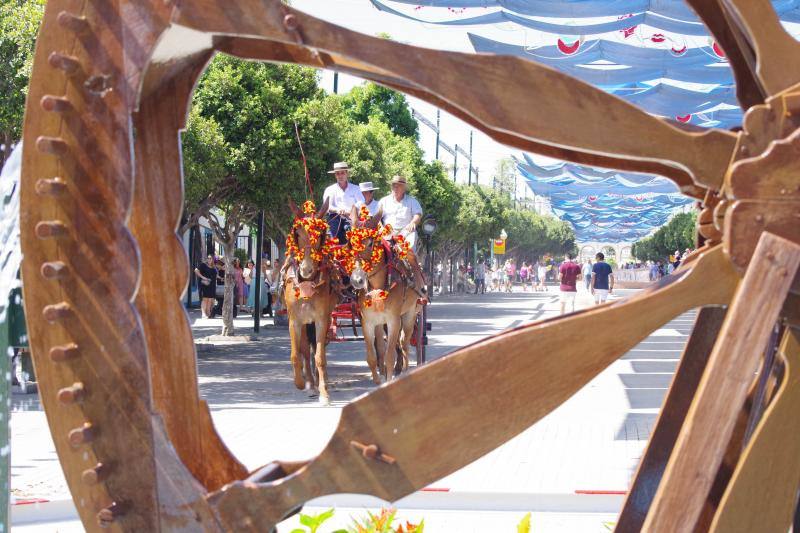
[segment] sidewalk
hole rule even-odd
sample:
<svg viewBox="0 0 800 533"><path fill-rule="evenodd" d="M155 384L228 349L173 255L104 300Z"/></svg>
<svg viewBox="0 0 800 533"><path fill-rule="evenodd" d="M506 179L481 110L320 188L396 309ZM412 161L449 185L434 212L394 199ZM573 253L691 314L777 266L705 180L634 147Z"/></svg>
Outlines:
<svg viewBox="0 0 800 533"><path fill-rule="evenodd" d="M510 531L526 512L534 511L534 531L605 531L604 521L614 521L668 386L695 314L689 313L664 326L615 363L554 412L500 448L434 484L431 490L419 492L397 503L403 520L425 518L428 531ZM206 345L197 357L201 394L209 401L216 426L228 445L246 466L254 468L272 460L303 460L318 454L337 425L342 404L373 389L361 342L331 342L328 352L332 407L320 407L315 398L294 388L288 358L288 331L274 327L268 322L257 340L243 343ZM437 296L430 309L429 361L461 346L505 329L556 315L559 308L557 288L550 286L547 293L524 292ZM18 497L69 498L40 407L35 399L14 397L12 424L12 492ZM338 512L330 526L349 524L347 509L380 508L381 502L373 498L341 495L312 501L305 512L336 506ZM217 333L221 320L194 320L196 339ZM237 331L252 332L252 317L237 318ZM576 308L591 306L591 295L579 290ZM289 531L299 523L293 516L280 531ZM623 291L617 298L636 291Z"/></svg>

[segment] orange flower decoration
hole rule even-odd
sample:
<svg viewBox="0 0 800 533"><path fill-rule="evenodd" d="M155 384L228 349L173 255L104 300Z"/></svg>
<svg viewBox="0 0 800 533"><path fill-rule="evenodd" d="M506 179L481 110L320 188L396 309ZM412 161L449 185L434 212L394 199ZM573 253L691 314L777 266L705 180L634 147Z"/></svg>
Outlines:
<svg viewBox="0 0 800 533"><path fill-rule="evenodd" d="M332 255L335 243L335 239L331 239L320 249L316 249L321 238L330 229L328 224L325 220L315 216L315 205L313 201L307 200L303 205L303 212L308 216L295 218L293 223L292 230L287 236L286 241L286 256L294 257L298 262L303 260L305 256L305 251L299 247L294 236L295 230L302 227L308 235L310 247L310 255L312 259L317 262L322 261L324 257Z"/></svg>

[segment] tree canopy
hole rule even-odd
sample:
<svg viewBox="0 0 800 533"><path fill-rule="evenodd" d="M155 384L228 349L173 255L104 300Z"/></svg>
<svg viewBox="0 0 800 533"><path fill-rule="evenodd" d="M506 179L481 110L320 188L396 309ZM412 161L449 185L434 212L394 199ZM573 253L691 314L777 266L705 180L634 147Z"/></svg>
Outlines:
<svg viewBox="0 0 800 533"><path fill-rule="evenodd" d="M665 260L677 250L682 252L687 248L693 248L695 244L695 239L697 212L677 214L665 225L660 228L651 236L635 242L632 247L632 255L640 261L654 261Z"/></svg>
<svg viewBox="0 0 800 533"><path fill-rule="evenodd" d="M364 124L375 118L388 125L392 132L399 136L411 138L415 141L419 138L418 124L412 115L405 96L401 93L374 83L369 82L363 85L354 87L350 92L343 96L343 102L344 108L350 117L356 122Z"/></svg>
<svg viewBox="0 0 800 533"><path fill-rule="evenodd" d="M24 110L34 51L35 41L42 18L46 0L4 0L0 5L0 144L4 144L4 150L0 152L0 169L11 151L11 146L17 143L21 138Z"/></svg>

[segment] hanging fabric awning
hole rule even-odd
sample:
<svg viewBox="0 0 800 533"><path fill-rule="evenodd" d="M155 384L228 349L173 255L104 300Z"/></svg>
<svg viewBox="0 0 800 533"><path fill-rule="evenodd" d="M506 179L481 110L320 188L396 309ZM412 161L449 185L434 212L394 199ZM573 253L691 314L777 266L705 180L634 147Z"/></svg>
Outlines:
<svg viewBox="0 0 800 533"><path fill-rule="evenodd" d="M510 12L529 16L555 18L588 18L622 16L644 13L679 22L700 23L699 19L689 6L682 0L392 0L396 3L419 6L450 8L500 8ZM800 20L800 0L773 0L772 5L783 21L796 22Z"/></svg>

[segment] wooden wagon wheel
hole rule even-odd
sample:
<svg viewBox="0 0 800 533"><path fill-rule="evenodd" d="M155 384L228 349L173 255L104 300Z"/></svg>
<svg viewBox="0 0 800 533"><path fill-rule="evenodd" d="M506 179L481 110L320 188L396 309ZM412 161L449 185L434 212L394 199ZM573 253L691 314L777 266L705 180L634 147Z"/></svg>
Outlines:
<svg viewBox="0 0 800 533"><path fill-rule="evenodd" d="M561 73L519 59L433 51L360 35L292 10L277 0L50 0L37 46L25 121L22 202L25 304L42 399L66 479L87 530L103 525L126 531L266 531L309 498L337 492L367 493L395 501L477 459L539 420L661 324L695 306L731 306L723 322L718 313L701 312L674 386L696 393L686 416L665 420L682 408L669 400L636 483L646 477L652 494L637 492L635 529L682 531L746 523L736 517L770 511L770 526L782 528L800 476L795 439L781 439L775 432L797 401L797 331L788 327L781 353L788 371L745 452L726 455L760 356L776 320L797 326L800 252L800 102L798 46L781 28L768 0L694 0L690 1L729 53L747 114L743 133L685 131ZM311 462L298 464L273 463L251 474L229 453L215 432L206 406L198 397L193 344L180 296L187 286L188 264L175 234L182 203L179 136L194 83L216 50L254 59L297 63L352 73L429 100L510 146L581 163L665 175L705 204L699 228L707 243L669 281L626 301L517 329L463 348L346 406L328 447ZM733 474L707 525L701 517L724 459L732 459ZM768 465L772 456L784 458L779 476ZM520 111L535 92L539 108ZM447 416L431 418L426 407L434 405ZM705 366L692 361L709 353ZM462 383L475 383L477 390L463 390ZM604 332L587 340L585 330Z"/></svg>

